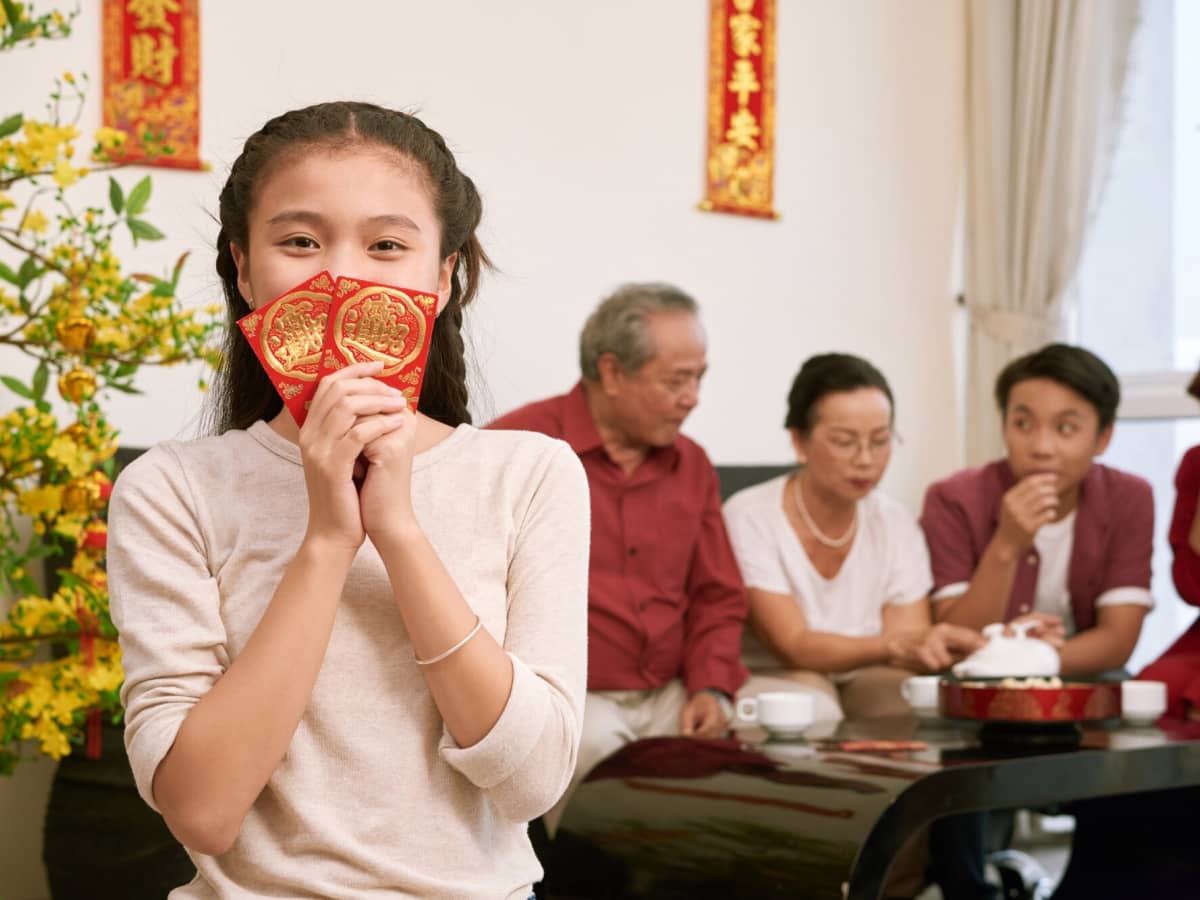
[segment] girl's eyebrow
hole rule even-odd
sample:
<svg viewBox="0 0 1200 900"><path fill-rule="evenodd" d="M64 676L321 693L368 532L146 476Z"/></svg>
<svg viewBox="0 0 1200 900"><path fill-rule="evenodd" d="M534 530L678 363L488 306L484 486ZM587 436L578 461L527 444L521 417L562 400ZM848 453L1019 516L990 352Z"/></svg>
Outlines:
<svg viewBox="0 0 1200 900"><path fill-rule="evenodd" d="M284 210L267 220L266 225L289 224L303 224L320 225L325 223L325 219L320 213L303 210Z"/></svg>
<svg viewBox="0 0 1200 900"><path fill-rule="evenodd" d="M326 224L326 218L317 211L298 210L283 210L267 220L266 224L270 226L282 224L303 224L317 226ZM419 233L421 229L410 217L400 214L381 214L367 219L368 223L372 225L388 225L402 229Z"/></svg>
<svg viewBox="0 0 1200 900"><path fill-rule="evenodd" d="M419 233L421 229L412 219L407 216L400 214L382 214L370 218L368 222L373 225L389 225L406 230L414 231Z"/></svg>

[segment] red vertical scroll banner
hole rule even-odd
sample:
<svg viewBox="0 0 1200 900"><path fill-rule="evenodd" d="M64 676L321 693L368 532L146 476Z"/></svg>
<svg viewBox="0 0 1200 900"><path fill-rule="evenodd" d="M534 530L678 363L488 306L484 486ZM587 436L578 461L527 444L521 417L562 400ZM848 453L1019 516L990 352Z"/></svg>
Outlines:
<svg viewBox="0 0 1200 900"><path fill-rule="evenodd" d="M777 219L773 205L775 106L775 34L776 0L711 0L708 112L708 131L705 196L699 206L703 210Z"/></svg>
<svg viewBox="0 0 1200 900"><path fill-rule="evenodd" d="M199 0L104 0L103 39L103 125L124 131L128 136L124 145L109 154L116 161L179 168L197 169L205 167L199 156L199 24Z"/></svg>

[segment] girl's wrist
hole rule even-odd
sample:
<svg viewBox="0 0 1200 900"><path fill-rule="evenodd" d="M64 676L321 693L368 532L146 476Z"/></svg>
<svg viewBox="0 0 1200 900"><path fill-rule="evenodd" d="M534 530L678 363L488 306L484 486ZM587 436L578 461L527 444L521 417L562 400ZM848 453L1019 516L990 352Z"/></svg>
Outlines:
<svg viewBox="0 0 1200 900"><path fill-rule="evenodd" d="M340 568L348 571L359 549L343 541L310 532L305 535L295 557L296 561L316 566Z"/></svg>
<svg viewBox="0 0 1200 900"><path fill-rule="evenodd" d="M386 527L367 528L367 535L378 552L383 555L393 551L401 552L427 539L424 532L412 513L398 512L390 517Z"/></svg>

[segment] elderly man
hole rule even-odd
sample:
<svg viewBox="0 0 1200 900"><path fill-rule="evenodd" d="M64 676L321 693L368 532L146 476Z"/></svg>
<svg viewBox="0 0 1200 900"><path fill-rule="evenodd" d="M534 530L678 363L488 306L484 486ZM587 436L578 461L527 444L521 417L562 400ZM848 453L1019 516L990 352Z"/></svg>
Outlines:
<svg viewBox="0 0 1200 900"><path fill-rule="evenodd" d="M525 406L495 421L490 427L538 431L568 441L582 461L590 483L592 518L589 597L589 669L583 733L573 784L559 805L545 817L552 835L571 791L596 763L634 739L665 735L718 736L726 731L731 715L730 701L747 676L739 655L746 608L745 592L724 526L716 472L703 450L679 431L698 401L699 387L706 370L706 343L695 300L673 286L635 283L620 288L591 314L580 337L581 380L569 393Z"/></svg>

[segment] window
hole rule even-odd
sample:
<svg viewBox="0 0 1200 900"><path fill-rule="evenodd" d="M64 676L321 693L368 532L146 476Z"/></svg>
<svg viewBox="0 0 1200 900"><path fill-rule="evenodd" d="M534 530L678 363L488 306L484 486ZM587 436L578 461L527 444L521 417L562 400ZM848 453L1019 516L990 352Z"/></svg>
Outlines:
<svg viewBox="0 0 1200 900"><path fill-rule="evenodd" d="M1141 24L1132 45L1123 116L1099 207L1092 223L1074 287L1078 340L1105 358L1122 377L1123 399L1114 440L1103 461L1147 478L1155 489L1156 531L1153 590L1158 605L1148 618L1128 668L1135 672L1159 655L1195 617L1197 611L1178 599L1170 576L1171 558L1166 536L1174 503L1173 475L1184 450L1200 441L1200 407L1183 389L1200 362L1200 69L1194 62L1200 47L1200 4L1186 0L1144 0Z"/></svg>

